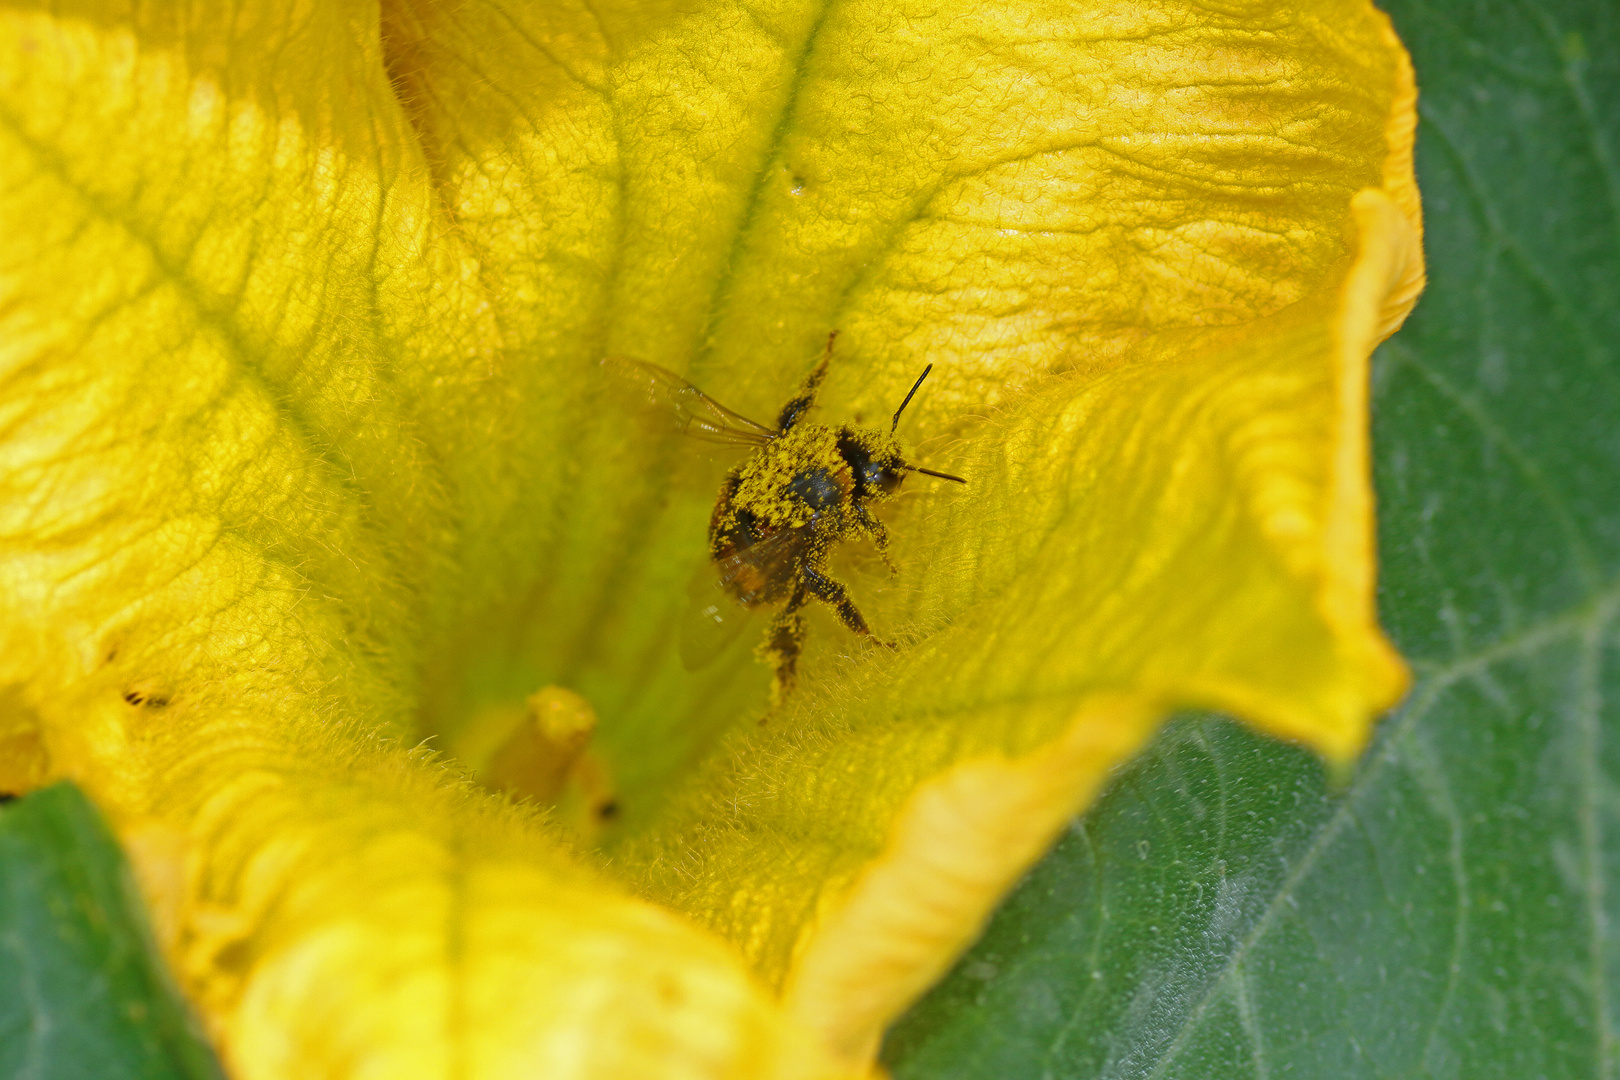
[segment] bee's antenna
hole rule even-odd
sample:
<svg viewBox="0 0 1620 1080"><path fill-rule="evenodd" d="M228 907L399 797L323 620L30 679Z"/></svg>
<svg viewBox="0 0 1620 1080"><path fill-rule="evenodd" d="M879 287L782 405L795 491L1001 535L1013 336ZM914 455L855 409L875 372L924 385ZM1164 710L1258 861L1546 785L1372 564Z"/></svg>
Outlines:
<svg viewBox="0 0 1620 1080"><path fill-rule="evenodd" d="M954 475L936 471L913 465L905 464L900 467L908 470L959 483L966 484L966 479Z"/></svg>
<svg viewBox="0 0 1620 1080"><path fill-rule="evenodd" d="M900 416L920 386L931 370L932 364L930 363L919 376L895 413L891 426L891 435L896 431Z"/></svg>

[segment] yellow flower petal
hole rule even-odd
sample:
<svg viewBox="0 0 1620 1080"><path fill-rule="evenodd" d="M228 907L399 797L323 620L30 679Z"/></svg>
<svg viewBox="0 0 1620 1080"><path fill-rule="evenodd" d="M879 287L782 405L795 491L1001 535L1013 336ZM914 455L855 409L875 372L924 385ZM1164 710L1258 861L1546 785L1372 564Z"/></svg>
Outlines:
<svg viewBox="0 0 1620 1080"><path fill-rule="evenodd" d="M129 839L177 969L238 1076L829 1076L862 1069L883 1024L944 967L1009 882L1170 706L1220 706L1344 756L1404 677L1372 622L1363 363L1421 282L1410 158L1411 76L1386 24L1362 3L1321 1L1306 10L953 5L502 7L491 4L140 9L135 20L96 5L0 14L0 682L7 785L72 775L97 796ZM928 461L969 472L969 489L907 497L888 514L906 574L856 591L871 618L911 643L896 657L856 654L836 625L814 625L804 691L761 732L764 676L742 648L695 676L682 671L673 641L716 480L606 406L594 379L602 354L631 355L682 369L732 406L768 419L834 327L844 331L822 404L828 418L885 416L926 359L939 367L905 420ZM547 687L596 720L585 773L625 811L611 871L718 931L731 945L577 865L562 831L470 784L465 768L510 791L556 789L511 778L524 701Z"/></svg>

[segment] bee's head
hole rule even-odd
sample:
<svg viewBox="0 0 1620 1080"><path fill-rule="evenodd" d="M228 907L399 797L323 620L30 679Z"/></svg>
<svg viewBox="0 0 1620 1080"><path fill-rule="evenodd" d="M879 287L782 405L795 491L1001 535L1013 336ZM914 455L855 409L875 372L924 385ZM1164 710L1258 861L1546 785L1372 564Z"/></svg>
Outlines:
<svg viewBox="0 0 1620 1080"><path fill-rule="evenodd" d="M889 434L872 429L859 429L845 426L839 430L838 450L855 475L855 498L881 498L892 494L899 488L905 471L913 471L959 483L967 483L963 478L912 465L904 461L895 435L901 415L931 370L931 364L924 369L894 414Z"/></svg>
<svg viewBox="0 0 1620 1080"><path fill-rule="evenodd" d="M838 451L851 470L855 480L855 495L859 498L882 498L892 494L897 490L908 467L904 461L897 441L892 436L873 429L863 429L844 426L838 432Z"/></svg>

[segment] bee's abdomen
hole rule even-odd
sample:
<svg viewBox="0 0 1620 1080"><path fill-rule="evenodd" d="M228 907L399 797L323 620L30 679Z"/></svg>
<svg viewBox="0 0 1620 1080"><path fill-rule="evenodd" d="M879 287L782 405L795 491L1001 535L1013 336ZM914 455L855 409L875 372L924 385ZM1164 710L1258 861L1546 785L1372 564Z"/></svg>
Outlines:
<svg viewBox="0 0 1620 1080"><path fill-rule="evenodd" d="M750 548L773 530L759 522L755 515L746 510L739 510L730 516L729 520L711 527L711 545L717 558L722 556L719 548L726 547L728 555L736 551Z"/></svg>
<svg viewBox="0 0 1620 1080"><path fill-rule="evenodd" d="M721 583L726 592L741 604L748 607L777 602L785 598L792 586L791 576L780 573L779 568L754 562L744 556L778 530L750 510L736 506L732 500L735 484L728 482L711 518L709 533L710 558L721 568Z"/></svg>
<svg viewBox="0 0 1620 1080"><path fill-rule="evenodd" d="M757 541L763 533L756 515L745 508L738 507L735 500L739 481L734 473L727 477L711 514L708 533L711 556L716 559L726 557L721 554L722 545L731 548L746 547Z"/></svg>

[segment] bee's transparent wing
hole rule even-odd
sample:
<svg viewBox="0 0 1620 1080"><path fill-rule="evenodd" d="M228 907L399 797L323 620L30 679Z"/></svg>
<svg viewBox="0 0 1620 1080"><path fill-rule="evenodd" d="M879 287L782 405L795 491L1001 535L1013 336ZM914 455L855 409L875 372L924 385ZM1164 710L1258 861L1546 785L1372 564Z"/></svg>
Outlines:
<svg viewBox="0 0 1620 1080"><path fill-rule="evenodd" d="M683 667L688 671L698 671L706 667L731 645L753 619L754 609L744 606L723 589L712 564L706 561L694 574L688 586L688 604L680 625L678 645Z"/></svg>
<svg viewBox="0 0 1620 1080"><path fill-rule="evenodd" d="M739 445L764 445L779 435L775 429L759 424L719 404L688 382L664 368L650 363L621 357L606 357L601 362L602 369L619 385L632 392L641 404L671 416L680 430L689 435L706 441Z"/></svg>
<svg viewBox="0 0 1620 1080"><path fill-rule="evenodd" d="M793 579L794 561L802 551L805 534L803 529L781 529L723 559L704 564L694 575L688 587L689 604L680 629L679 648L683 666L689 671L700 671L724 651L752 620L757 605L769 601L772 586L783 588Z"/></svg>

